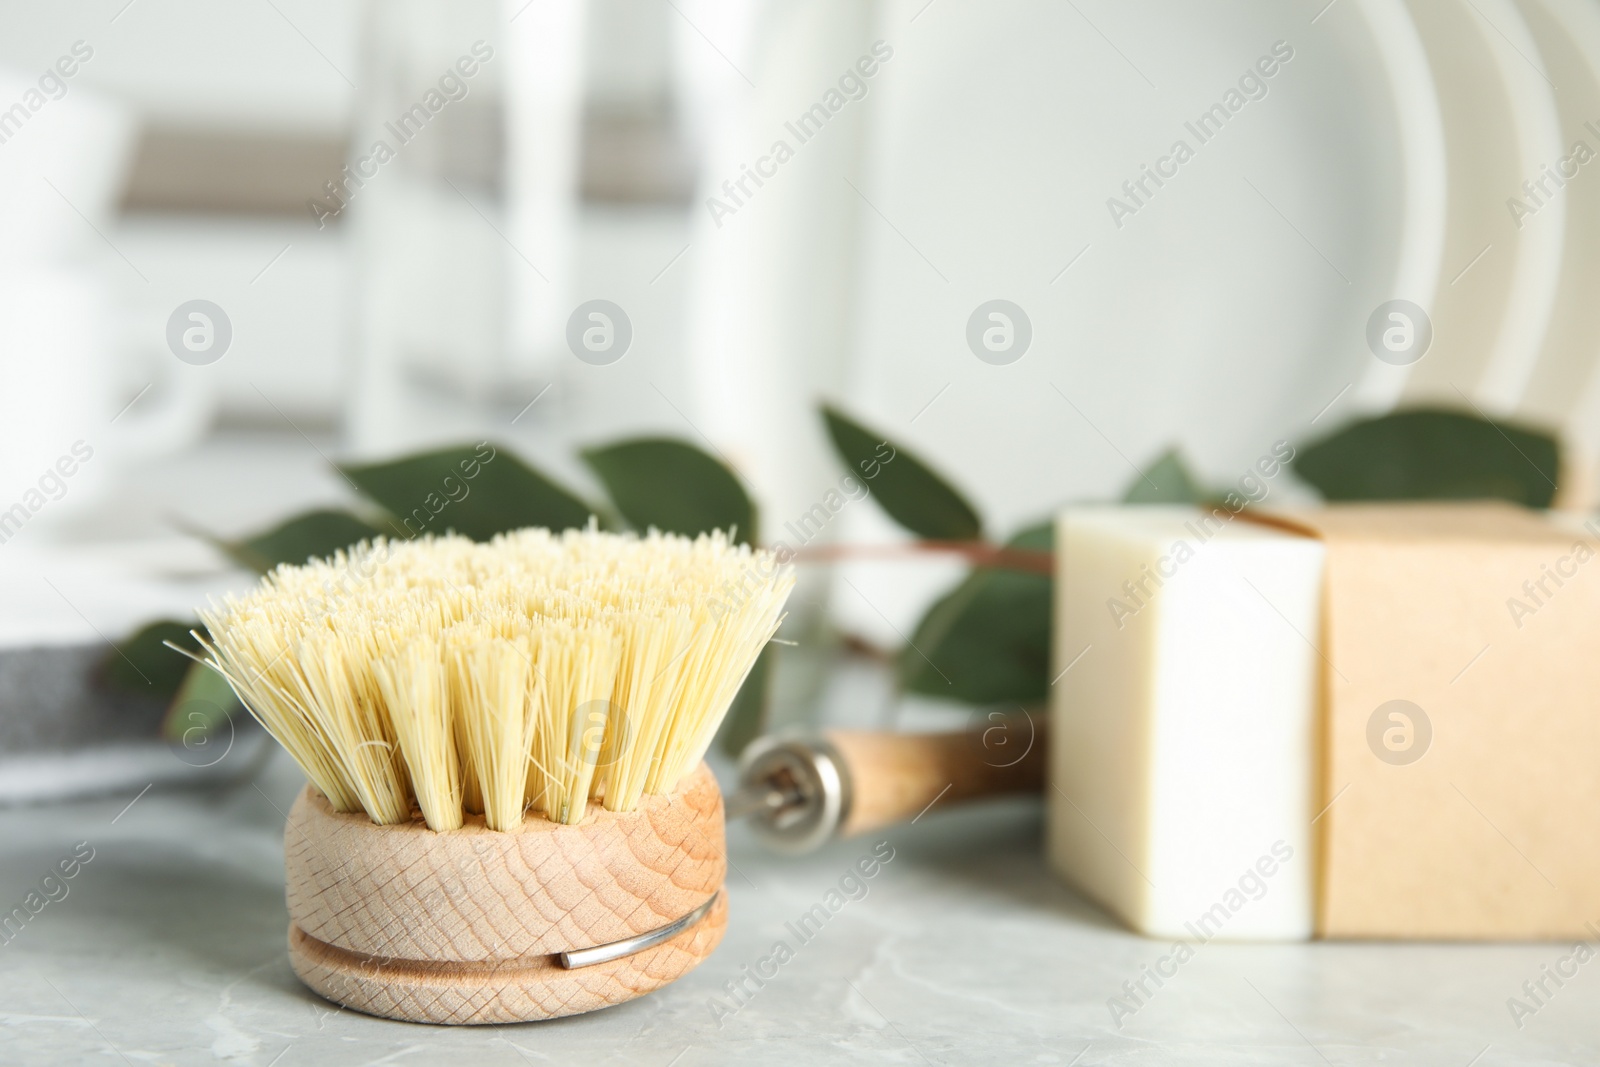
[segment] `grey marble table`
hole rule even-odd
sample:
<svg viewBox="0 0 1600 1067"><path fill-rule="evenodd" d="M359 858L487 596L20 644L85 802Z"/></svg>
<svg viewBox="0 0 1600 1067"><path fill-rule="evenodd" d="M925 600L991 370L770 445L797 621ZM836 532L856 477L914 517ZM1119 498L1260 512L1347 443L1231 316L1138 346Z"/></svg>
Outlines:
<svg viewBox="0 0 1600 1067"><path fill-rule="evenodd" d="M1514 1021L1506 1003L1571 950L1560 945L1205 944L1131 1016L1114 1021L1106 1003L1167 948L1125 932L1053 878L1041 854L1038 802L1010 801L940 813L867 841L841 842L800 861L769 856L737 826L730 836L732 918L725 942L704 966L670 988L616 1009L554 1022L503 1027L443 1028L396 1023L340 1010L299 986L286 961L281 847L283 816L302 779L281 756L255 782L221 792L161 791L0 812L0 910L19 906L61 860L92 848L94 854L0 950L0 1062L8 1064L471 1064L631 1064L685 1067L713 1063L1094 1064L1560 1064L1600 1062L1600 963L1583 966L1532 1013ZM817 932L802 945L786 925L823 898L879 839L894 857ZM726 990L783 939L796 950L775 977L734 997Z"/></svg>

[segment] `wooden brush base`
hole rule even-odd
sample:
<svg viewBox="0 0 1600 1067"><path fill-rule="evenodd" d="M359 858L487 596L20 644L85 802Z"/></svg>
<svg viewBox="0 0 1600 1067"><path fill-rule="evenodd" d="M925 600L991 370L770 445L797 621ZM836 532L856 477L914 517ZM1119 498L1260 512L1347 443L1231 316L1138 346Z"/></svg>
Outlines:
<svg viewBox="0 0 1600 1067"><path fill-rule="evenodd" d="M612 813L592 802L582 823L562 826L532 814L513 832L492 831L475 815L460 830L436 834L417 816L410 823L377 826L363 813L336 813L319 791L308 785L291 810L285 832L290 961L301 981L326 998L365 1013L420 1023L497 1024L555 1018L623 1003L681 977L714 951L727 925L723 797L704 763L670 796L645 797L634 812ZM701 921L660 944L615 960L567 970L559 959L561 952L597 947L660 929L693 912L715 895L717 899Z"/></svg>

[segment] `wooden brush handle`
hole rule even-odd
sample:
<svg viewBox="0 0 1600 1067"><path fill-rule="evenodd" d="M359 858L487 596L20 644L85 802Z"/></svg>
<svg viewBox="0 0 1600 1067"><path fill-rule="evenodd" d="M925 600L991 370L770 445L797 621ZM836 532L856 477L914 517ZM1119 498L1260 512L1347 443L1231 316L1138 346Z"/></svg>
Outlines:
<svg viewBox="0 0 1600 1067"><path fill-rule="evenodd" d="M918 734L835 730L824 735L841 757L849 784L849 800L838 835L853 836L917 817L937 801L939 809L952 803L1002 795L1040 792L1044 785L1047 747L1044 716L1015 715L995 718L969 730L950 733Z"/></svg>

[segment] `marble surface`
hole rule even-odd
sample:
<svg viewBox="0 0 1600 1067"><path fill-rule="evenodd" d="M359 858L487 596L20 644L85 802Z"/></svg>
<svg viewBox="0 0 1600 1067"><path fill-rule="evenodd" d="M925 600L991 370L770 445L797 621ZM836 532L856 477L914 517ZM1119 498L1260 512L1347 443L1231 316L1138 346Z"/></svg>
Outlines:
<svg viewBox="0 0 1600 1067"><path fill-rule="evenodd" d="M1560 945L1205 944L1133 1015L1114 1022L1106 1002L1169 948L1125 932L1051 876L1040 851L1041 814L1038 802L1010 801L941 812L869 840L839 842L800 861L769 856L738 826L730 833L731 922L726 940L705 965L673 986L624 1006L567 1020L496 1028L437 1028L364 1017L322 1001L300 986L286 963L281 850L283 815L302 780L290 761L279 756L253 782L221 792L151 792L0 812L0 909L20 905L60 860L92 847L94 857L0 951L0 1064L426 1064L630 1064L682 1067L723 1063L1082 1064L1567 1064L1600 1062L1600 963L1588 962L1518 1027L1506 1003L1571 949ZM798 943L784 925L818 902L881 839L895 857L736 1011L723 989L782 940Z"/></svg>

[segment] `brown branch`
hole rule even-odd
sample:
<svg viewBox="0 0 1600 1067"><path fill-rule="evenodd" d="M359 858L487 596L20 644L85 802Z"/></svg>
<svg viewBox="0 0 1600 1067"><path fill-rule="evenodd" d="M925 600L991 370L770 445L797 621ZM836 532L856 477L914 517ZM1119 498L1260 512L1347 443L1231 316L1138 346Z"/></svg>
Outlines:
<svg viewBox="0 0 1600 1067"><path fill-rule="evenodd" d="M896 653L882 647L859 635L849 632L845 632L840 635L840 648L846 654L882 663L893 663L896 659Z"/></svg>
<svg viewBox="0 0 1600 1067"><path fill-rule="evenodd" d="M817 563L859 558L907 558L930 554L951 554L961 556L974 566L1013 570L1050 576L1053 572L1054 552L1004 547L978 541L923 540L897 544L833 544L797 549L791 559L801 563Z"/></svg>

